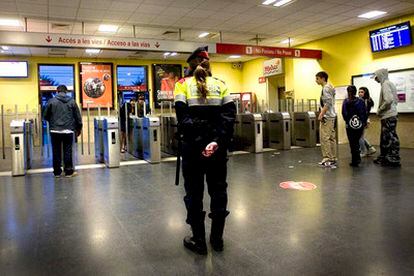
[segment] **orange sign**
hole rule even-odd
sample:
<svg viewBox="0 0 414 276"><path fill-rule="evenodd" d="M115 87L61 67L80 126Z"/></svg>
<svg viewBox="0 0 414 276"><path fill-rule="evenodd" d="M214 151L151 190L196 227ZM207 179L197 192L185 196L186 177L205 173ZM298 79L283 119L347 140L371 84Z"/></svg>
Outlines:
<svg viewBox="0 0 414 276"><path fill-rule="evenodd" d="M93 108L100 106L104 108L109 107L113 108L113 95L112 64L98 64L93 63L89 64L80 64L81 83L82 99L82 105L84 109L88 107Z"/></svg>
<svg viewBox="0 0 414 276"><path fill-rule="evenodd" d="M283 189L290 189L304 191L308 191L316 189L318 187L314 184L309 182L298 181L300 182L292 181L288 181L284 182L281 182L279 186Z"/></svg>

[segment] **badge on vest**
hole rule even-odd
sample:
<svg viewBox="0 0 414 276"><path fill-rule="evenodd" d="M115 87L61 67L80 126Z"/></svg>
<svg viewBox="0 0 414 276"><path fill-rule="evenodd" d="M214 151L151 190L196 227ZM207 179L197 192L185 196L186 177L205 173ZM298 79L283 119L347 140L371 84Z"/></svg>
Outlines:
<svg viewBox="0 0 414 276"><path fill-rule="evenodd" d="M360 118L356 115L354 115L349 121L349 125L351 128L356 130L362 128L362 122Z"/></svg>

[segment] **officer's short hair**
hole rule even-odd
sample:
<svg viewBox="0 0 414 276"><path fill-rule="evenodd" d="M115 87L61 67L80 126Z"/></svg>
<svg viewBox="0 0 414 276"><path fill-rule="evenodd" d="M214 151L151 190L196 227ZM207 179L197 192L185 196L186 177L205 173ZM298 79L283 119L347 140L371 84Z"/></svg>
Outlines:
<svg viewBox="0 0 414 276"><path fill-rule="evenodd" d="M317 77L322 78L326 81L328 81L328 75L325 71L321 71L317 73L316 76Z"/></svg>
<svg viewBox="0 0 414 276"><path fill-rule="evenodd" d="M65 85L60 85L57 87L57 91L58 93L62 92L66 93L68 89L67 88Z"/></svg>

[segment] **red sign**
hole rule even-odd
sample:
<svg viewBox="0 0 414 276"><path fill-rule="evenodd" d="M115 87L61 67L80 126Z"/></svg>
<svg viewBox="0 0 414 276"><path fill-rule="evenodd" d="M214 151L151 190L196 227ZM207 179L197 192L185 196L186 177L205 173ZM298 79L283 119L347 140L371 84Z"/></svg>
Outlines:
<svg viewBox="0 0 414 276"><path fill-rule="evenodd" d="M106 107L108 106L112 108L113 106L113 100L112 77L112 64L106 64L92 63L90 64L80 64L82 105L84 108L88 107L95 108L99 106Z"/></svg>
<svg viewBox="0 0 414 276"><path fill-rule="evenodd" d="M259 77L258 82L259 80L259 84L266 83L266 79L263 75L263 77Z"/></svg>
<svg viewBox="0 0 414 276"><path fill-rule="evenodd" d="M291 181L287 181L286 182L282 182L279 186L283 189L289 189L305 191L313 190L317 188L318 187L314 184L309 182L305 182L299 181L301 182Z"/></svg>
<svg viewBox="0 0 414 276"><path fill-rule="evenodd" d="M240 55L253 55L257 56L278 57L304 58L321 59L322 57L322 51L320 50L297 49L293 48L266 47L260 46L245 45L231 44L226 44L218 43L216 46L217 54Z"/></svg>

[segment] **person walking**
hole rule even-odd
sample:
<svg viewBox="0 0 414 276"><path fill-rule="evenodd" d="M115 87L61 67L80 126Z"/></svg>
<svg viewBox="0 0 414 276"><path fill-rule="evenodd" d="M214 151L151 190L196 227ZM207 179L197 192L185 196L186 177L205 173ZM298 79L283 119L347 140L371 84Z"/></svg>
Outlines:
<svg viewBox="0 0 414 276"><path fill-rule="evenodd" d="M73 99L66 95L67 89L66 85L58 85L57 90L58 94L53 98L49 100L44 112L44 119L49 122L49 126L53 152L53 172L56 178L63 176L61 167L62 163L62 147L63 145L64 167L65 177L71 177L75 175L72 157L72 147L74 139L74 135L79 136L82 130L82 118L78 107Z"/></svg>
<svg viewBox="0 0 414 276"><path fill-rule="evenodd" d="M321 95L320 100L320 113L318 119L320 122L320 140L322 155L322 160L318 164L324 167L330 168L335 167L337 162L336 149L336 132L335 127L336 123L335 100L335 90L332 84L328 83L328 74L323 71L316 73L316 83L322 87Z"/></svg>
<svg viewBox="0 0 414 276"><path fill-rule="evenodd" d="M374 163L384 166L398 167L401 166L400 159L400 145L399 138L396 131L398 116L397 108L398 100L397 91L395 86L388 78L388 69L378 69L373 76L377 82L381 84L381 89L378 109L377 114L381 120L380 154L374 161Z"/></svg>
<svg viewBox="0 0 414 276"><path fill-rule="evenodd" d="M374 102L370 96L369 91L367 87L360 87L358 93L359 98L361 98L364 102L366 107L367 115L367 122L366 127L365 127L361 138L359 142L360 145L361 157L371 156L371 155L376 153L376 151L375 147L371 145L371 144L365 137L365 133L366 129L370 126L370 119L369 121L370 112L373 106L374 106Z"/></svg>
<svg viewBox="0 0 414 276"><path fill-rule="evenodd" d="M361 160L359 142L362 136L367 120L367 114L365 104L363 100L356 96L357 90L355 86L352 85L347 87L348 98L344 100L342 107L342 115L344 120L346 124L346 131L349 142L352 157L352 161L349 165L353 167L358 167Z"/></svg>
<svg viewBox="0 0 414 276"><path fill-rule="evenodd" d="M205 212L203 208L204 176L206 180L209 194L211 199L209 216L211 221L210 243L214 251L222 251L224 246L223 235L225 220L229 213L227 206L228 199L227 192L227 152L233 133L236 111L236 106L224 82L212 76L207 47L200 47L194 51L187 60L189 67L186 77L176 83L174 92L175 104L179 132L182 138L182 171L184 179L185 195L184 200L187 211L186 223L191 226L192 236L185 237L183 242L185 247L194 252L203 255L207 254L207 247L205 237Z"/></svg>

